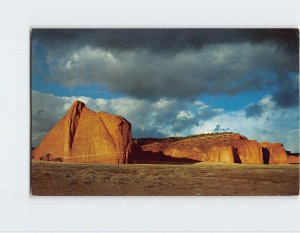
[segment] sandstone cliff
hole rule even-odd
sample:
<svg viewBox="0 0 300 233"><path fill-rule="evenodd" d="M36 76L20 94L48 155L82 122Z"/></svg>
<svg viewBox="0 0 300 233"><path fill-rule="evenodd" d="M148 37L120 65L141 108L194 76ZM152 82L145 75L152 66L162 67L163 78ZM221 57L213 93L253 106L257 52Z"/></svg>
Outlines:
<svg viewBox="0 0 300 233"><path fill-rule="evenodd" d="M300 157L298 156L294 156L290 155L292 156L288 156L288 163L293 164L299 164L300 162Z"/></svg>
<svg viewBox="0 0 300 233"><path fill-rule="evenodd" d="M88 109L85 104L79 101L75 101L67 113L45 137L44 137L39 146L32 151L32 157L36 160L45 160L77 162L101 163L108 164L123 164L129 162L133 144L131 134L131 124L124 118L103 112L96 113Z"/></svg>
<svg viewBox="0 0 300 233"><path fill-rule="evenodd" d="M300 162L300 158L299 153L291 153L290 151L286 151L287 155L287 159L289 164L299 164Z"/></svg>
<svg viewBox="0 0 300 233"><path fill-rule="evenodd" d="M190 159L194 161L206 161L230 163L255 164L279 164L288 163L287 155L281 143L259 143L255 140L248 140L246 136L234 133L217 133L215 134L208 134L198 135L182 138L149 139L137 139L137 143L141 148L141 150L145 152L162 153L163 155L175 158L183 158Z"/></svg>
<svg viewBox="0 0 300 233"><path fill-rule="evenodd" d="M269 158L269 163L272 164L287 164L288 162L287 154L282 144L280 143L274 143L264 142L260 144L264 153L267 158Z"/></svg>

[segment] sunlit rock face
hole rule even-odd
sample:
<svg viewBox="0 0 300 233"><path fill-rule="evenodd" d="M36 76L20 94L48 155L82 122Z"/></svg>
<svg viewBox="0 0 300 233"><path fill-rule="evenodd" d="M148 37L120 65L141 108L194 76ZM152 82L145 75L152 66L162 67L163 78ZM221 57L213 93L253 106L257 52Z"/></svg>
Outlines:
<svg viewBox="0 0 300 233"><path fill-rule="evenodd" d="M147 152L157 153L161 153L166 156L177 158L185 158L193 160L196 162L199 161L221 162L228 163L255 164L279 164L288 163L285 148L279 143L259 143L255 140L248 140L248 138L242 135L235 133L216 133L214 134L210 134L196 135L188 137L178 138L154 139L141 139L137 140L137 144L140 146L142 151Z"/></svg>
<svg viewBox="0 0 300 233"><path fill-rule="evenodd" d="M223 146L217 146L215 145L208 149L207 155L208 161L216 162L233 163L234 163L233 148L231 145Z"/></svg>
<svg viewBox="0 0 300 233"><path fill-rule="evenodd" d="M127 120L122 117L102 112L97 113L88 109L85 104L79 101L75 101L67 113L45 137L44 137L39 146L32 151L32 157L36 160L62 161L67 162L80 162L110 164L123 164L129 162L133 145L131 133L131 125Z"/></svg>
<svg viewBox="0 0 300 233"><path fill-rule="evenodd" d="M263 159L262 150L259 144L256 140L247 140L243 139L241 140L233 140L231 143L235 149L238 156L242 164L261 164L263 163Z"/></svg>
<svg viewBox="0 0 300 233"><path fill-rule="evenodd" d="M286 152L282 144L281 143L277 143L263 142L264 143L260 143L260 145L262 148L264 157L267 158L269 158L269 164L288 164L288 157Z"/></svg>
<svg viewBox="0 0 300 233"><path fill-rule="evenodd" d="M299 164L300 160L299 154L298 156L294 156L290 155L289 157L288 155L288 163L291 164Z"/></svg>

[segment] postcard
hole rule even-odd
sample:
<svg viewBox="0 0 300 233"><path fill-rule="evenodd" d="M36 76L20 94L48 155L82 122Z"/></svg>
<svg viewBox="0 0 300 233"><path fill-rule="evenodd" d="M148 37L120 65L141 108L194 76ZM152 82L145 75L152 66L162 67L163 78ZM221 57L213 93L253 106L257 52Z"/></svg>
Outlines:
<svg viewBox="0 0 300 233"><path fill-rule="evenodd" d="M212 196L299 195L299 33L298 29L124 29L48 29L34 28L31 33L31 189L33 195L50 196L96 196Z"/></svg>

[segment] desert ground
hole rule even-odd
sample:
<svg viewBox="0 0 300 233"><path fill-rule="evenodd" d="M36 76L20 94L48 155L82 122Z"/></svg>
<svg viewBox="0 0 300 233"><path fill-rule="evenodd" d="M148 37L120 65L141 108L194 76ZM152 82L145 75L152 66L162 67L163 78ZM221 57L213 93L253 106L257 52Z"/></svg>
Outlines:
<svg viewBox="0 0 300 233"><path fill-rule="evenodd" d="M299 165L295 164L279 165L256 165L211 163L205 162L193 164L140 164L112 165L58 162L36 161L32 160L31 169L31 179L32 195L65 195L69 196L78 195L123 196L137 195L144 196L193 196L212 195L216 196L227 195L299 195Z"/></svg>

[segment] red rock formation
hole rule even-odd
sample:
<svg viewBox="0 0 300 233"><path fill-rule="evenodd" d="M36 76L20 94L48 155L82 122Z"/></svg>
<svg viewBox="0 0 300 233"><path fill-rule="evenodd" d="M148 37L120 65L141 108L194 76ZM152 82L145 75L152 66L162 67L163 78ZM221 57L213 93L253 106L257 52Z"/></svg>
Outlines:
<svg viewBox="0 0 300 233"><path fill-rule="evenodd" d="M52 161L60 159L64 161L75 162L103 163L108 164L119 164L128 163L133 144L131 134L131 125L128 121L121 117L102 112L97 113L89 110L85 105L85 104L79 101L75 101L67 113L57 124L43 139L38 147L32 151L34 160L47 159Z"/></svg>
<svg viewBox="0 0 300 233"><path fill-rule="evenodd" d="M155 157L156 163L160 161L171 161L170 158L182 161L206 161L230 163L255 164L283 164L297 159L289 158L281 143L272 143L264 142L259 144L256 140L249 140L244 136L234 133L224 133L197 135L181 138L147 139L137 139L137 145L133 145L131 134L131 125L126 119L103 112L98 113L91 111L81 102L75 101L69 111L45 137L41 142L39 146L32 151L32 156L35 160L58 161L81 162L112 164L119 164L128 163L132 161L151 161L151 156Z"/></svg>
<svg viewBox="0 0 300 233"><path fill-rule="evenodd" d="M254 164L272 163L271 164L287 163L286 153L282 145L278 143L259 143L255 140L249 140L244 136L233 133L220 133L218 134L210 134L181 138L151 139L141 139L136 142L141 146L143 151L158 153L163 153L164 155L176 158L185 158L192 159L196 161L209 161L231 163ZM270 153L269 159L267 158L265 148L267 148Z"/></svg>
<svg viewBox="0 0 300 233"><path fill-rule="evenodd" d="M256 140L248 140L240 139L238 140L233 140L229 143L236 149L236 153L237 153L242 164L261 164L263 163L262 152L261 148Z"/></svg>
<svg viewBox="0 0 300 233"><path fill-rule="evenodd" d="M298 156L294 156L290 155L288 156L287 157L288 163L291 164L299 164L300 160L300 157Z"/></svg>
<svg viewBox="0 0 300 233"><path fill-rule="evenodd" d="M202 150L201 152L201 148L195 146L193 147L187 148L189 147L183 148L179 148L175 146L173 147L168 147L163 150L163 153L168 156L170 156L176 158L185 158L192 159L198 161L207 161L208 159L205 153L204 154ZM156 150L156 152L160 152L160 150Z"/></svg>
<svg viewBox="0 0 300 233"><path fill-rule="evenodd" d="M234 163L233 148L228 142L235 140L242 140L240 134L213 134L209 135L195 136L184 138L174 138L160 139L151 141L151 139L138 140L138 144L140 144L143 151L152 152L156 153L160 152L167 156L170 156L176 158L184 158L191 159L197 161L210 161L232 163Z"/></svg>
<svg viewBox="0 0 300 233"><path fill-rule="evenodd" d="M233 148L233 147L229 145L227 146L215 146L215 145L210 148L209 149L207 153L208 160L214 162L221 162L230 163L234 163Z"/></svg>
<svg viewBox="0 0 300 233"><path fill-rule="evenodd" d="M273 143L267 142L263 142L259 144L262 148L264 159L266 161L267 161L269 157L269 164L287 164L288 162L287 154L282 144L280 143Z"/></svg>

